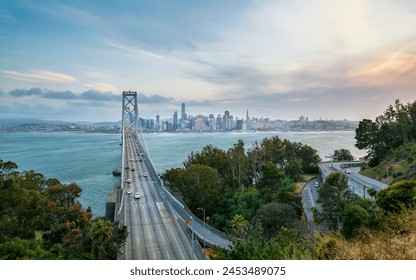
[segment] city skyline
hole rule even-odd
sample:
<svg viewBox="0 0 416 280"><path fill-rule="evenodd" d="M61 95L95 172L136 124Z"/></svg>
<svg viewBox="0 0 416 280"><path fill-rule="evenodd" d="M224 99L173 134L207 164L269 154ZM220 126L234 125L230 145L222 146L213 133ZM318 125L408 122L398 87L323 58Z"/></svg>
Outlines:
<svg viewBox="0 0 416 280"><path fill-rule="evenodd" d="M144 132L188 132L195 131L199 132L216 131L238 131L277 130L355 130L359 122L345 119L341 120L320 120L309 120L309 117L299 116L296 120L276 119L265 117L249 116L249 111L247 108L245 118L240 116L234 116L229 110L225 110L223 114L215 114L211 113L206 115L199 113L192 115L186 113L186 103L181 103L181 117L179 118L177 109L171 117L162 117L158 114L153 117L143 117L139 116L139 124Z"/></svg>
<svg viewBox="0 0 416 280"><path fill-rule="evenodd" d="M355 0L338 3L328 0L283 2L270 0L252 1L245 0L211 1L108 1L104 4L90 1L6 0L0 3L0 119L30 118L72 121L115 121L121 118L121 94L125 89L139 92L139 109L142 116L151 117L155 115L165 116L178 109L179 119L181 102L190 106L189 114L209 114L213 107L217 108L215 114L229 110L243 117L247 107L253 115L281 119L294 119L303 115L313 119L373 119L397 99L403 103L414 102L416 79L416 5L413 1L369 0Z"/></svg>

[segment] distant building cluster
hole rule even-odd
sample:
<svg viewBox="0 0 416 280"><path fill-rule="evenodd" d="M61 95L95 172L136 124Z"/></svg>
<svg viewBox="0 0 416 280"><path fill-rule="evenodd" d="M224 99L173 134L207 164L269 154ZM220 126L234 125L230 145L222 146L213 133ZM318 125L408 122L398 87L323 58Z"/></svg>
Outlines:
<svg viewBox="0 0 416 280"><path fill-rule="evenodd" d="M172 117L162 120L158 114L155 119L149 118L140 118L139 123L144 132L199 132L222 131L273 131L278 130L285 131L332 130L353 130L357 127L358 122L345 120L341 121L327 120L319 120L309 121L308 117L301 116L298 120L291 121L283 120L272 120L269 118L263 118L250 117L247 109L245 118L234 117L227 109L223 114L198 115L194 116L186 114L185 103L182 102L180 116L176 110Z"/></svg>
<svg viewBox="0 0 416 280"><path fill-rule="evenodd" d="M180 114L176 110L172 117L163 119L158 115L154 118L140 118L139 123L144 132L188 132L241 131L314 131L355 130L358 126L359 121L337 120L309 120L308 117L302 116L295 120L273 120L269 118L264 118L250 117L248 109L244 118L235 117L227 110L222 114L213 115L215 114L204 115L200 114L193 116L186 113L185 103L182 103ZM81 131L91 132L118 133L121 131L121 122L79 123L74 123L55 121L31 120L0 120L0 132L5 131Z"/></svg>

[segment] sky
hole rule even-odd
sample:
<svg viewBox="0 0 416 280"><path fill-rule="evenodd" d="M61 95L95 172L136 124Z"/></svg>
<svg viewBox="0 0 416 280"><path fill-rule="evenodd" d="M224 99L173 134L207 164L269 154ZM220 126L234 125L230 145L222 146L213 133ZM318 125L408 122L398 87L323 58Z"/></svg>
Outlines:
<svg viewBox="0 0 416 280"><path fill-rule="evenodd" d="M175 110L180 112L182 102L186 103L186 112L191 115L223 114L226 109L235 117L244 118L248 109L251 116L291 120L303 116L313 119L347 119L351 120L372 119L381 114L397 99L404 103L416 101L416 0L358 0L339 1L323 0L218 0L202 1L180 0L75 0L55 1L1 0L0 5L0 119L33 118L49 120L82 121L117 121L121 119L121 93L128 90L137 91L139 95L139 115L144 118L153 118L158 114L163 118L172 116Z"/></svg>

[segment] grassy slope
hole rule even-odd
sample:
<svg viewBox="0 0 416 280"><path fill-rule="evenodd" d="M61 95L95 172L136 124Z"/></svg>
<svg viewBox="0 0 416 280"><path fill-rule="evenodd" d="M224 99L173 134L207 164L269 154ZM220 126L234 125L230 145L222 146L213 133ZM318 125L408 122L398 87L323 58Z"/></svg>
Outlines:
<svg viewBox="0 0 416 280"><path fill-rule="evenodd" d="M335 254L334 259L347 260L403 260L416 260L416 211L411 211L401 214L393 219L395 224L394 229L390 228L389 230L376 232L372 231L365 232L360 238L353 240L346 240L342 238L335 238Z"/></svg>
<svg viewBox="0 0 416 280"><path fill-rule="evenodd" d="M372 168L368 167L362 169L361 174L375 179L383 182L389 184L405 180L412 181L416 181L416 143L409 143L391 151L387 157L377 166Z"/></svg>

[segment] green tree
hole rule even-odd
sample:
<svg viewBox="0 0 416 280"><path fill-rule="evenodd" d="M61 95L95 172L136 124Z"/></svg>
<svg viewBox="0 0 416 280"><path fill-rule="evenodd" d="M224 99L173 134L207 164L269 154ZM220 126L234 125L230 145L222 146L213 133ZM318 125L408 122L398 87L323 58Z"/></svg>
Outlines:
<svg viewBox="0 0 416 280"><path fill-rule="evenodd" d="M365 209L359 205L355 203L347 203L340 216L340 220L342 225L341 232L346 238L352 237L359 229L367 227L369 223L371 216L369 212Z"/></svg>
<svg viewBox="0 0 416 280"><path fill-rule="evenodd" d="M301 181L302 179L302 167L299 161L300 160L294 160L292 161L284 167L284 170L287 177L296 182Z"/></svg>
<svg viewBox="0 0 416 280"><path fill-rule="evenodd" d="M249 176L248 172L249 164L248 159L245 152L244 144L243 140L240 139L237 143L233 145L234 146L227 151L228 160L231 174L230 173L231 178L228 180L231 182L231 186L234 188L249 184Z"/></svg>
<svg viewBox="0 0 416 280"><path fill-rule="evenodd" d="M180 183L176 186L184 196L184 201L193 212L199 207L204 207L208 216L216 212L217 206L221 198L224 187L222 177L218 174L217 170L209 166L198 164L194 164L185 170L180 179Z"/></svg>
<svg viewBox="0 0 416 280"><path fill-rule="evenodd" d="M399 182L377 192L376 197L376 204L381 208L386 211L391 212L399 212L405 209L410 208L414 208L416 205L416 182L403 181L405 182Z"/></svg>
<svg viewBox="0 0 416 280"><path fill-rule="evenodd" d="M301 194L293 191L283 191L278 193L277 194L274 200L275 201L281 203L285 203L291 206L292 206L296 213L299 218L303 215L304 212Z"/></svg>
<svg viewBox="0 0 416 280"><path fill-rule="evenodd" d="M10 162L6 164L0 160L1 169L0 176L0 259L94 259L91 228L93 215L90 210L84 210L78 200L82 189L74 183L66 185L61 183L56 179L47 179L41 174L34 171L27 171L20 173L13 171L15 164ZM107 242L105 248L96 257L110 259L117 259L117 251L125 242L127 235L126 228L121 228L108 225L113 231L111 242ZM99 244L95 241L94 245Z"/></svg>
<svg viewBox="0 0 416 280"><path fill-rule="evenodd" d="M17 164L13 162L10 161L4 162L0 158L0 175L4 175L7 179L9 177L12 172L18 168Z"/></svg>
<svg viewBox="0 0 416 280"><path fill-rule="evenodd" d="M184 162L185 169L189 168L193 165L205 165L213 168L223 177L225 181L225 185L231 186L233 181L233 177L230 168L230 162L229 158L227 154L224 150L218 148L211 145L207 145L207 146L203 148L201 152L192 152L188 157L187 161Z"/></svg>
<svg viewBox="0 0 416 280"><path fill-rule="evenodd" d="M266 238L270 238L277 235L281 228L298 228L300 225L300 221L299 216L297 212L291 205L286 203L281 203L273 202L263 206L257 213L253 220L253 224L259 222L262 227L263 233Z"/></svg>
<svg viewBox="0 0 416 280"><path fill-rule="evenodd" d="M370 159L370 166L376 166L386 155L389 150L398 147L403 144L416 141L415 127L416 125L416 101L405 105L398 100L396 100L394 105L390 105L384 113L376 118L374 122L371 120L365 119L360 122L358 127L356 130L356 147L360 149L364 149L368 152L366 157Z"/></svg>
<svg viewBox="0 0 416 280"><path fill-rule="evenodd" d="M77 184L73 183L69 184L61 184L50 186L46 189L46 193L49 199L49 200L56 201L60 207L65 207L67 211L68 209L75 204L77 199L79 198L82 191L82 190Z"/></svg>
<svg viewBox="0 0 416 280"><path fill-rule="evenodd" d="M334 152L333 156L339 160L348 161L352 161L354 160L354 156L352 154L348 149L342 149L344 148L338 150L334 150Z"/></svg>
<svg viewBox="0 0 416 280"><path fill-rule="evenodd" d="M52 258L52 255L43 249L42 249L39 241L35 240L25 240L18 237L14 237L0 245L0 260L31 260L44 259L48 259Z"/></svg>
<svg viewBox="0 0 416 280"><path fill-rule="evenodd" d="M268 162L263 166L262 171L262 176L256 186L259 190L266 203L272 201L274 194L280 191L281 184L282 180L286 178L283 170L278 168L274 163Z"/></svg>
<svg viewBox="0 0 416 280"><path fill-rule="evenodd" d="M243 216L236 214L230 222L230 226L229 226L231 231L231 235L236 237L238 238L242 238L246 235L248 228L249 224L247 220L245 220Z"/></svg>
<svg viewBox="0 0 416 280"><path fill-rule="evenodd" d="M233 197L231 199L227 199L226 204L228 203L230 212L232 213L232 216L238 215L242 215L246 220L251 220L259 208L264 205L264 200L263 200L260 192L257 188L253 187L247 188L241 188L237 190L237 191L233 193Z"/></svg>
<svg viewBox="0 0 416 280"><path fill-rule="evenodd" d="M303 239L301 234L295 229L291 229L281 228L279 232L272 239L265 238L261 225L257 223L244 238L233 241L233 246L226 249L217 249L220 259L227 260L268 260L291 259L310 259L312 255L312 247Z"/></svg>
<svg viewBox="0 0 416 280"><path fill-rule="evenodd" d="M327 177L324 183L320 188L319 195L319 201L322 205L322 218L327 224L330 229L337 229L341 227L340 217L342 214L346 205L352 201L356 200L358 197L349 189L348 184L348 177L343 174L336 172L331 172Z"/></svg>
<svg viewBox="0 0 416 280"><path fill-rule="evenodd" d="M359 149L365 149L367 153L366 157L372 160L373 164L377 164L380 160L381 154L385 149L381 138L380 140L379 126L374 121L367 119L363 119L365 120L360 121L358 127L355 132L356 132L356 137L355 135L356 142L355 146Z"/></svg>

